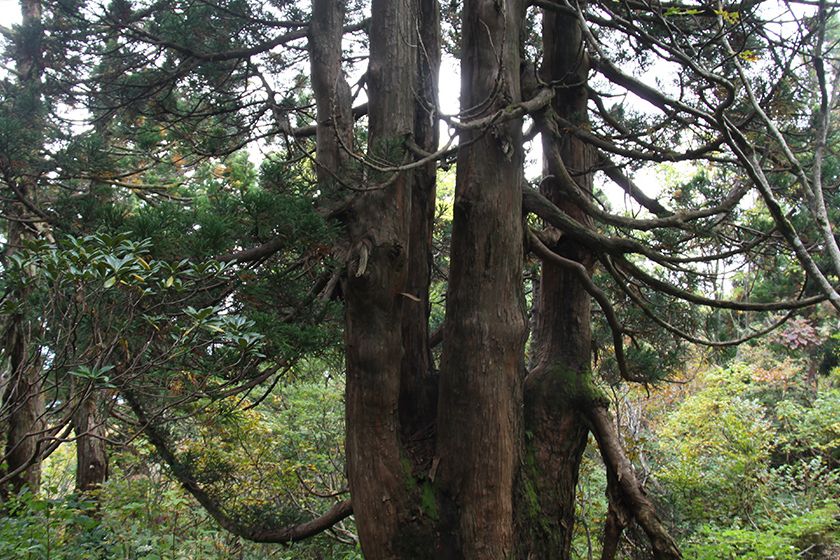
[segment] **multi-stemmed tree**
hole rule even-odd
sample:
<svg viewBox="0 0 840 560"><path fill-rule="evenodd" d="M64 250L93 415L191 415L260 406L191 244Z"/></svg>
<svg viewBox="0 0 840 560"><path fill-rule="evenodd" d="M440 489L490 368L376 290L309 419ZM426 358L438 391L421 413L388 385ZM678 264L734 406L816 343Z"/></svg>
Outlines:
<svg viewBox="0 0 840 560"><path fill-rule="evenodd" d="M192 165L248 147L268 148L309 173L314 186L303 191L314 214L337 224L340 234L317 254L338 264L318 276L307 302L342 301L346 384L346 459L350 498L312 522L279 528L248 524L232 515L178 457L168 428L176 419L149 395L166 400L167 384L137 373L118 378L116 390L185 487L226 527L253 540L283 542L307 537L354 513L362 550L368 558L567 558L570 554L577 475L589 433L596 438L607 471L609 505L602 557L614 558L623 530L632 522L644 529L655 558L677 558L680 554L632 470L599 385L602 377L646 384L665 377L679 341L727 347L769 331L801 309L824 302L840 310L840 254L833 231L836 192L831 121L836 86L828 4L770 8L757 3L703 4L477 0L442 7L434 0L273 2L164 0L143 2L116 0L110 4L74 2L50 6L69 39L64 46L85 69L62 81L68 103L80 103L96 120L94 153L109 153L109 166L73 168L71 191L105 183L160 198L165 164L189 184ZM429 327L437 169L454 163L457 169L443 327L432 335ZM17 160L8 160L3 171L11 206L7 213L9 251L14 251L20 219L59 220L60 197L33 201L29 192L62 179L59 173L10 172ZM273 229L265 239L234 239L219 257L234 270L269 277L288 246L288 233ZM439 108L441 52L454 50L461 62L460 112L446 116ZM731 271L747 267L781 276L776 294L731 289ZM671 185L636 185L633 174L648 165L679 162L686 177ZM539 135L544 169L536 189L524 179L526 146ZM266 367L233 379L231 391L269 381L283 368ZM532 254L542 266L534 289L526 295L523 271ZM248 314L241 283L215 294ZM13 337L4 349L15 380L37 371L17 365ZM603 194L615 185L624 193L628 212L617 212ZM40 82L22 57L15 77L21 85ZM19 471L36 476L39 450L30 450ZM287 347L266 360L281 365L300 355ZM3 403L10 421L19 408L11 391ZM595 347L593 325L609 339L609 350ZM26 401L40 406L36 381ZM34 423L22 437L38 442ZM6 332L21 332L13 314ZM441 122L452 139L440 142ZM28 37L25 25L8 35ZM214 397L203 385L194 395Z"/></svg>

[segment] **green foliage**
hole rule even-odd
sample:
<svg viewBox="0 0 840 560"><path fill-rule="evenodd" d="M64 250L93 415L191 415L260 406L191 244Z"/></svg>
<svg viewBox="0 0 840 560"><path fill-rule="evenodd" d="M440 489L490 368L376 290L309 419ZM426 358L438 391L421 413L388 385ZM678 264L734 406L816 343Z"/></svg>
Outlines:
<svg viewBox="0 0 840 560"><path fill-rule="evenodd" d="M104 559L147 560L175 559L179 560L240 558L253 559L264 558L275 547L246 543L217 528L198 505L173 483L153 473L144 476L134 473L129 480L115 480L125 472L118 468L114 479L97 492L96 502L80 501L73 496L50 499L35 498L28 494L18 497L9 504L15 514L0 518L0 557L34 560L100 560Z"/></svg>
<svg viewBox="0 0 840 560"><path fill-rule="evenodd" d="M44 495L37 498L25 493L8 504L13 515L0 517L0 557L39 560L163 559L206 560L279 558L285 560L361 560L356 544L324 535L293 545L257 545L238 538L219 528L203 509L170 477L168 469L160 465L148 444L135 443L122 451L111 454L111 479L87 500L81 500L71 493L75 456L74 445L66 445L46 463L44 470ZM342 386L319 379L302 379L272 393L260 408L244 412L236 406L225 411L221 404L198 418L202 429L179 448L208 489L218 491L229 510L245 516L257 516L255 522L267 525L304 521L330 506L330 501L316 496L344 489L342 454L343 440ZM353 525L348 520L338 528L351 536ZM278 507L279 501L298 505L285 511Z"/></svg>
<svg viewBox="0 0 840 560"><path fill-rule="evenodd" d="M776 416L783 427L777 444L780 451L797 456L817 455L828 463L836 465L840 464L840 388L831 388L817 395L813 402L805 404L790 400L782 400L776 404Z"/></svg>
<svg viewBox="0 0 840 560"><path fill-rule="evenodd" d="M704 519L725 520L750 513L755 506L767 469L771 446L776 434L759 403L747 397L744 387L749 381L748 371L737 366L726 370L721 369L710 372L705 378L706 386L703 390L687 398L669 418L659 433L658 446L667 458L655 476L669 489L669 494L675 501L672 506L689 522L694 523Z"/></svg>
<svg viewBox="0 0 840 560"><path fill-rule="evenodd" d="M685 548L685 559L708 560L738 559L761 560L772 558L780 560L793 560L798 558L797 549L791 545L789 541L776 533L759 531L750 529L720 529L713 527L704 527L697 535L699 542L690 544Z"/></svg>
<svg viewBox="0 0 840 560"><path fill-rule="evenodd" d="M817 555L840 544L840 527L836 497L840 494L839 427L840 392L832 385L816 388L813 384L814 361L821 355L811 350L820 346L822 336L799 320L775 338L740 350L741 357L726 366L702 370L685 392L667 411L643 444L652 465L657 498L670 511L683 542L685 558L701 560L724 559L802 558L806 550Z"/></svg>
<svg viewBox="0 0 840 560"><path fill-rule="evenodd" d="M327 495L342 491L346 486L343 473L343 406L341 387L319 380L297 382L290 380L284 386L268 395L261 404L234 397L221 401L196 403L193 419L182 421L176 436L182 438L172 443L179 449L180 468L185 469L208 490L220 499L228 513L255 526L282 526L304 521L311 516L304 506L311 506L313 510L323 508L325 502L315 495ZM296 496L295 500L278 498L290 494Z"/></svg>
<svg viewBox="0 0 840 560"><path fill-rule="evenodd" d="M771 558L778 560L796 560L802 557L805 549L835 542L840 538L840 523L837 519L840 509L835 503L821 508L788 517L781 521L763 528L721 528L709 525L703 526L690 540L684 548L684 558L692 560L720 560L727 559L764 560Z"/></svg>
<svg viewBox="0 0 840 560"><path fill-rule="evenodd" d="M4 277L8 289L22 283L27 284L29 303L6 299L0 312L5 315L13 314L20 308L37 315L49 326L41 333L40 341L55 357L50 361L57 374L65 371L76 378L107 381L107 374L116 364L85 361L83 357L91 346L97 346L99 352L109 354L120 348L120 355L133 354L138 346L154 343L157 350L169 355L169 361L200 348L211 350L219 370L226 364L232 366L244 358L259 358L264 336L254 330L254 322L219 305L207 305L208 301L201 293L209 285L226 283L231 266L217 261L192 262L185 259L171 261L153 257L151 241L131 239L128 234L61 237L56 244L40 241L29 243L25 250L12 255ZM75 332L71 341L61 336L61 332ZM110 340L110 348L103 347L103 340ZM75 313L68 314L66 309L76 309Z"/></svg>
<svg viewBox="0 0 840 560"><path fill-rule="evenodd" d="M102 557L100 541L102 533L94 516L93 504L71 500L52 500L40 499L26 493L11 499L6 505L10 514L0 518L0 556L6 558L47 559L67 560L74 559L96 559ZM77 537L81 533L85 534L84 538Z"/></svg>
<svg viewBox="0 0 840 560"><path fill-rule="evenodd" d="M344 249L316 207L346 194L334 185L317 185L310 165L312 142L289 133L288 124L310 125L315 114L302 58L307 13L301 2L224 0L218 2L113 0L106 5L73 0L44 4L44 35L38 25L23 29L7 58L8 76L0 82L0 156L5 184L36 178L29 196L47 215L57 243L37 242L9 253L0 281L5 295L26 284L26 299L0 298L0 316L25 315L32 327L32 354L43 354L47 416L58 416L82 386L108 396L115 408L106 428L117 442L128 423L116 418L130 392L140 393L155 411L177 457L170 469L145 447L114 456L114 477L98 492L98 508L70 496L65 481L72 469L67 445L45 471L50 482L42 498L22 494L7 504L11 515L0 520L0 557L101 558L359 557L349 522L336 530L346 543L323 538L284 549L248 545L222 534L168 475L188 473L220 501L225 512L251 523L274 526L300 521L323 509L322 495L344 494L343 435L339 306L332 288L340 276ZM837 507L830 502L840 488L840 389L825 386L805 354L818 350L823 333L802 318L792 320L771 344L740 356L741 362L701 373L651 430L627 446L632 459L650 459L656 496L669 505L688 554L700 558L793 558L812 546L836 541ZM720 213L676 227L638 231L601 224L604 234L633 238L657 251L689 259L658 267L638 256L632 261L656 279L698 295L723 295L708 266L689 258L736 250L722 268L749 265L734 279L736 300L771 301L797 294L804 278L796 259L778 248L773 221L762 207L749 208L749 195L727 217ZM769 61L778 55L748 11L712 10L724 28L707 18L708 8L668 7L657 17L597 29L601 55L639 75L654 67L657 52L691 51L700 65L732 78L732 62ZM665 381L681 368L687 349L653 319L663 319L685 331L723 338L746 331L739 318L704 312L634 281L630 285L653 311L642 313L603 275L622 318L631 372L651 382ZM647 152L704 144L718 133L673 113L659 119L616 98L593 121L592 132ZM746 178L727 162L730 151L722 144L699 163L662 164L663 201L676 212L714 207ZM808 146L796 135L813 120L804 102L815 100L804 74L790 73L769 84L755 79L756 90L806 166ZM430 323L442 325L448 277L454 173L440 174ZM606 507L604 474L589 451L584 464L574 549L591 553ZM679 91L679 102L709 109L721 93L689 67L656 81L665 95ZM813 230L796 183L777 170L770 179L797 230L810 245ZM595 382L558 370L557 406L608 399ZM16 48L44 40L36 81L12 72ZM611 335L602 322L595 329L602 377L619 385L610 352ZM446 46L453 51L461 38L459 2L442 5ZM538 12L530 10L524 31L526 50L536 62L541 57ZM286 149L255 167L242 147L286 142ZM277 250L255 262L237 263L232 253L270 242ZM731 122L755 123L754 109L733 98L725 108ZM354 181L380 186L387 178L353 163L343 170ZM383 161L404 162L402 138L372 149ZM435 492L428 482L419 491L425 514L437 518ZM87 130L55 113L87 113L92 117ZM367 10L367 2L348 2L348 23ZM738 51L733 57L716 47L728 35ZM827 157L824 175L836 178L838 158ZM763 139L755 147L773 163L773 147ZM350 46L343 66L351 75L357 52ZM367 143L361 120L351 148ZM828 361L827 383L837 383L839 372ZM631 173L641 165L624 156L619 163ZM840 204L827 192L832 222ZM288 49L270 41L287 33ZM764 236L753 254L739 252ZM535 486L526 486L527 499L536 504ZM635 39L620 32L639 24Z"/></svg>

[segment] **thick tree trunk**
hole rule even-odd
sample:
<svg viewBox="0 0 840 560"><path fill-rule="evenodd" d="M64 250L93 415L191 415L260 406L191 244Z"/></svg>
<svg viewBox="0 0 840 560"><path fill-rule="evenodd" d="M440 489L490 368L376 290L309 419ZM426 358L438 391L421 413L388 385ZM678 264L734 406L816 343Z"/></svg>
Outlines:
<svg viewBox="0 0 840 560"><path fill-rule="evenodd" d="M451 261L440 384L436 478L439 497L442 554L444 558L501 559L512 557L515 546L513 526L513 489L520 462L523 354L526 329L522 286L523 240L521 209L522 153L521 119L484 129L465 132L460 136L452 238ZM462 114L467 118L483 117L519 99L520 33L523 6L518 0L468 0L464 3L461 100Z"/></svg>
<svg viewBox="0 0 840 560"><path fill-rule="evenodd" d="M5 462L5 475L10 476L8 490L18 492L25 488L37 493L40 483L40 440L44 435L44 406L41 391L41 377L40 359L31 353L31 326L23 313L19 312L10 317L5 327L3 343L9 374L2 398L2 413L6 421ZM30 101L24 104L28 113L19 116L26 120L29 127L40 127L41 44L43 35L41 24L41 4L39 0L21 0L22 22L17 43L16 69L22 97ZM21 248L25 240L35 235L31 224L24 222L31 214L20 200L10 205L5 255L7 259ZM16 169L13 177L19 198L32 196L36 188L37 174L30 162L23 161L21 169ZM29 291L25 285L15 295L21 302L27 299ZM30 158L35 159L40 146L30 146Z"/></svg>
<svg viewBox="0 0 840 560"><path fill-rule="evenodd" d="M348 477L360 541L365 556L373 560L424 556L416 549L427 541L417 536L413 521L419 516L419 503L415 496L412 466L403 454L399 416L400 382L403 366L403 310L416 303L408 292L409 253L411 245L412 190L415 184L412 172L382 173L370 168L365 170L366 181L360 187L366 190L357 195L347 218L351 257L343 287L346 304L345 341L347 373L346 401ZM369 154L373 162L392 166L408 163L409 155L405 142L412 137L415 120L415 97L417 90L419 9L417 0L373 0L367 82L369 87Z"/></svg>
<svg viewBox="0 0 840 560"><path fill-rule="evenodd" d="M573 533L575 492L579 465L595 410L602 410L591 376L590 297L576 271L549 262L542 269L534 324L535 368L524 380L525 319L522 287L523 237L521 210L522 154L520 120L508 120L483 129L464 128L460 136L449 285L440 380L435 395L428 329L431 230L434 206L435 165L396 172L381 169L411 162L408 141L429 153L437 148L437 129L428 113L436 96L439 40L437 0L373 0L370 37L368 164L343 217L348 233L348 265L343 285L346 308L345 338L347 373L346 405L348 478L363 553L370 559L437 559L568 558ZM520 100L520 32L524 4L517 0L468 0L463 8L462 119L481 119ZM341 3L313 0L312 63L318 113L319 181L334 186L349 158L349 100L341 77L340 49ZM588 64L575 18L547 14L544 27L545 61L542 79L559 85L551 110L574 124L586 126ZM591 193L593 153L573 136L544 136L548 176L573 176L579 189ZM589 219L568 194L569 183L548 178L541 189L566 214L589 227ZM594 260L587 250L550 229L545 236L552 251L590 271ZM647 516L649 502L627 510Z"/></svg>
<svg viewBox="0 0 840 560"><path fill-rule="evenodd" d="M101 393L91 389L82 399L73 415L73 425L76 437L76 492L83 493L93 491L102 485L108 478L108 456L105 438L106 432L106 411L102 409Z"/></svg>
<svg viewBox="0 0 840 560"><path fill-rule="evenodd" d="M550 559L569 559L575 516L575 494L581 457L586 445L588 430L580 409L592 398L590 297L574 270L544 261L538 295L534 339L538 343L534 349L536 365L525 382L526 449L521 489L523 539L530 557ZM578 24L574 18L547 11L543 15L543 34L544 56L541 77L544 82L559 83L551 109L563 118L583 126L587 121L587 98L586 83L588 64ZM554 179L562 175L556 167L558 160L563 162L583 191L591 193L593 156L589 147L571 134L558 138L543 132L543 150L559 158L547 157L541 191L565 213L586 225L592 225L586 214L565 196L562 185ZM564 238L560 232L549 226L544 237L551 250L590 269L593 259L583 247Z"/></svg>

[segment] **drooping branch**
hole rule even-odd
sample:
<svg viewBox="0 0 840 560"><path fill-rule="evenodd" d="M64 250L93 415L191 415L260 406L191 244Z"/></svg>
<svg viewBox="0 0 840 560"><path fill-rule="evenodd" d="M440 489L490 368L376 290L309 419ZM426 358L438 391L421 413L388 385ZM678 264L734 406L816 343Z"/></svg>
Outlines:
<svg viewBox="0 0 840 560"><path fill-rule="evenodd" d="M528 229L526 233L530 248L542 259L568 269L574 271L587 292L596 300L604 313L612 333L613 343L618 368L621 375L625 380L633 382L644 382L644 378L636 377L630 374L627 365L624 350L623 340L624 332L608 296L594 283L585 267L580 263L556 254L547 247L532 230Z"/></svg>
<svg viewBox="0 0 840 560"><path fill-rule="evenodd" d="M620 187L630 196L643 207L660 218L674 214L664 207L658 200L648 197L635 183L631 178L622 171L620 166L615 163L605 154L600 154L597 163L599 170Z"/></svg>
<svg viewBox="0 0 840 560"><path fill-rule="evenodd" d="M634 252L650 256L651 250L635 241L607 237L581 225L562 211L546 197L533 188L523 186L522 191L523 203L523 209L538 216L578 242L595 251L614 253ZM655 255L664 261L668 261L664 255Z"/></svg>
<svg viewBox="0 0 840 560"><path fill-rule="evenodd" d="M192 475L188 466L179 461L166 439L163 432L148 415L138 399L130 390L123 389L122 393L140 423L142 431L158 453L170 468L172 473L178 481L206 510L221 527L238 536L254 542L280 544L300 541L326 531L334 525L352 514L352 505L348 499L337 503L321 516L307 522L283 527L263 528L245 525L237 518L227 513L217 499L210 495Z"/></svg>
<svg viewBox="0 0 840 560"><path fill-rule="evenodd" d="M140 27L134 25L120 26L124 31L128 29L137 39L155 46L170 49L197 61L204 62L221 62L233 60L247 59L253 56L269 52L279 46L306 38L309 32L309 27L303 27L293 31L279 35L270 40L249 47L219 52L200 52L184 44L174 42L155 35ZM345 27L346 33L365 29L371 21L367 19Z"/></svg>
<svg viewBox="0 0 840 560"><path fill-rule="evenodd" d="M754 147L742 132L735 127L728 118L722 116L722 122L728 137L728 143L741 161L746 171L757 188L777 228L792 249L798 261L808 275L817 285L823 294L837 310L840 310L840 294L820 269L805 246L800 235L785 213L779 201L774 194L770 183L762 168Z"/></svg>
<svg viewBox="0 0 840 560"><path fill-rule="evenodd" d="M695 229L690 223L701 219L728 213L740 202L749 190L747 185L737 185L730 192L719 204L693 211L670 213L666 216L649 219L638 219L612 214L597 207L590 199L590 195L583 193L568 171L561 157L557 152L552 150L544 153L544 157L550 161L553 168L557 170L559 184L572 199L590 216L604 223L620 227L645 231L660 228L676 228L691 231ZM546 122L545 116L538 116L537 120L542 126L543 133L558 134L556 127ZM634 192L632 183L628 180L621 182L630 187L630 192ZM637 188L636 194L641 195ZM655 208L653 204L647 204Z"/></svg>
<svg viewBox="0 0 840 560"><path fill-rule="evenodd" d="M818 80L820 95L820 102L817 114L817 136L812 166L813 198L811 202L812 212L820 230L836 273L840 276L840 250L827 212L823 189L823 161L827 147L827 141L831 120L831 105L840 93L840 74L837 67L833 68L834 80L829 92L827 81L825 63L826 56L823 52L827 22L827 4L826 0L820 0L818 14L818 36L813 59Z"/></svg>
<svg viewBox="0 0 840 560"><path fill-rule="evenodd" d="M409 138L406 139L405 147L420 158L414 161L397 164L378 161L370 155L364 155L354 152L348 143L343 144L344 151L355 160L377 173L398 173L425 167L430 163L442 160L456 152L455 141L459 140L458 147L464 147L479 140L481 135L471 135L470 139L466 139L464 133L468 131L479 131L483 134L493 134L494 127L502 126L511 121L540 112L550 103L554 96L553 88L539 88L530 99L509 104L488 115L479 118L456 120L446 116L440 115L441 120L449 124L456 132L449 137L444 145L435 151L420 147Z"/></svg>
<svg viewBox="0 0 840 560"><path fill-rule="evenodd" d="M799 309L814 305L826 299L822 294L796 300L789 300L770 302L745 302L721 299L713 299L678 287L655 277L634 264L622 256L613 257L615 265L656 290L695 304L716 308L730 309L740 311L784 311L792 309Z"/></svg>
<svg viewBox="0 0 840 560"><path fill-rule="evenodd" d="M611 275L620 288L643 313L654 322L668 331L691 343L712 347L729 347L736 346L763 336L779 328L796 313L797 309L792 309L776 321L764 328L735 339L715 341L699 337L683 330L666 321L648 305L644 302L641 296L634 290L630 289L627 283L618 269L613 265L612 260L604 256L601 260L607 270Z"/></svg>
<svg viewBox="0 0 840 560"><path fill-rule="evenodd" d="M819 84L820 96L820 104L817 114L817 140L814 153L813 182L808 176L803 165L795 154L779 128L769 116L760 103L743 67L725 34L720 35L722 43L732 58L732 62L737 72L752 109L756 113L790 165L808 200L812 216L818 227L828 256L836 274L840 275L840 251L826 209L822 190L821 161L825 147L829 121L829 95L826 85L822 48L826 22L825 2L821 2L818 14L818 38L813 59ZM839 302L827 294L836 308ZM758 185L764 195L763 185ZM769 202L766 194L764 202Z"/></svg>
<svg viewBox="0 0 840 560"><path fill-rule="evenodd" d="M672 259L634 240L604 236L582 226L559 209L544 196L528 186L522 188L523 198L523 209L533 213L550 223L572 238L599 254L609 254L631 274L653 287L675 297L694 303L714 308L724 308L743 311L780 311L808 307L825 300L827 296L821 295L800 299L761 303L709 298L680 288L656 278L637 267L623 257L624 254L635 253L641 254L662 265L667 265Z"/></svg>
<svg viewBox="0 0 840 560"><path fill-rule="evenodd" d="M505 123L511 120L519 119L524 116L538 112L545 108L554 99L554 89L545 87L537 90L533 96L527 100L513 103L486 116L480 118L472 119L460 122L455 122L450 119L446 119L449 124L460 130L467 130L488 129L492 126Z"/></svg>
<svg viewBox="0 0 840 560"><path fill-rule="evenodd" d="M598 443L605 465L614 472L620 488L622 503L642 528L650 540L656 560L676 560L682 557L673 539L656 514L655 508L646 495L622 446L620 437L609 413L605 407L596 404L586 411L593 433Z"/></svg>
<svg viewBox="0 0 840 560"><path fill-rule="evenodd" d="M317 132L318 124L307 125L292 129L291 135L296 138L306 138L315 136ZM355 121L368 114L368 104L364 103L352 108L352 113Z"/></svg>
<svg viewBox="0 0 840 560"><path fill-rule="evenodd" d="M721 145L721 140L715 140L697 148L683 151L677 151L671 148L648 146L644 149L635 149L620 145L609 139L598 135L585 128L574 126L567 120L554 117L559 127L568 131L572 134L604 152L639 161L663 162L664 161L673 162L699 160L703 159L723 163L732 161L731 159L714 153Z"/></svg>

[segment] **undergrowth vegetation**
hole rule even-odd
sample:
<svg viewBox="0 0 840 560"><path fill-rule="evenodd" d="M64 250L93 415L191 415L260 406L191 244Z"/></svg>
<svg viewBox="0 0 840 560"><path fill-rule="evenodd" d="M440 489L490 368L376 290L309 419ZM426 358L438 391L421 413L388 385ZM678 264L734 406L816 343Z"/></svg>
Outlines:
<svg viewBox="0 0 840 560"><path fill-rule="evenodd" d="M697 359L681 383L654 388L652 397L616 386L612 392L630 456L665 517L675 527L687 560L766 560L829 559L840 550L840 369L819 367L831 351L835 341L825 336L807 352L768 342L745 348L721 366ZM43 493L37 498L24 493L8 504L10 514L0 520L0 557L30 559L258 559L361 559L350 522L304 543L285 546L253 544L225 532L174 479L149 446L139 439L114 453L111 479L93 495L74 495L74 445L66 444L45 464ZM325 375L310 373L308 378L290 380L255 409L223 415L217 410L196 439L184 442L182 451L192 458L197 474L206 480L216 477L220 490L244 511L273 506L260 501L271 495L292 499L303 511L310 502L315 510L323 489L344 490L342 386ZM577 558L596 558L606 508L606 481L600 458L590 450L584 458L578 492L578 521L574 549ZM650 553L636 529L630 528L622 545L623 558L646 559ZM638 422L642 408L651 420Z"/></svg>
<svg viewBox="0 0 840 560"><path fill-rule="evenodd" d="M817 333L807 322L794 322L773 339L744 347L719 364L699 357L681 373L679 382L652 389L650 397L644 391L615 387L613 409L618 411L628 451L662 513L676 529L685 558L694 560L836 558L840 550L840 368L835 367L838 335L829 321ZM575 547L579 558L599 557L597 545L604 521L606 481L599 457L587 454L579 487L578 525ZM623 546L627 558L650 558L641 538L631 530ZM803 344L790 342L805 325L812 338Z"/></svg>
<svg viewBox="0 0 840 560"><path fill-rule="evenodd" d="M167 467L160 463L151 446L139 439L112 454L112 471L109 480L91 495L74 495L75 445L65 444L45 463L43 491L37 498L25 492L9 503L9 515L0 517L0 558L72 560L115 559L135 560L250 559L274 558L283 560L330 559L347 560L360 558L354 538L352 522L338 525L331 532L299 543L284 546L252 544L221 529L199 504L175 481ZM270 508L273 504L262 503L272 497L279 501L291 498L301 510L320 507L322 492L344 490L342 453L343 427L342 387L333 380L312 378L294 381L265 400L260 408L223 417L216 415L200 438L185 443L184 453L191 453L199 476L226 484L226 503L239 510Z"/></svg>

